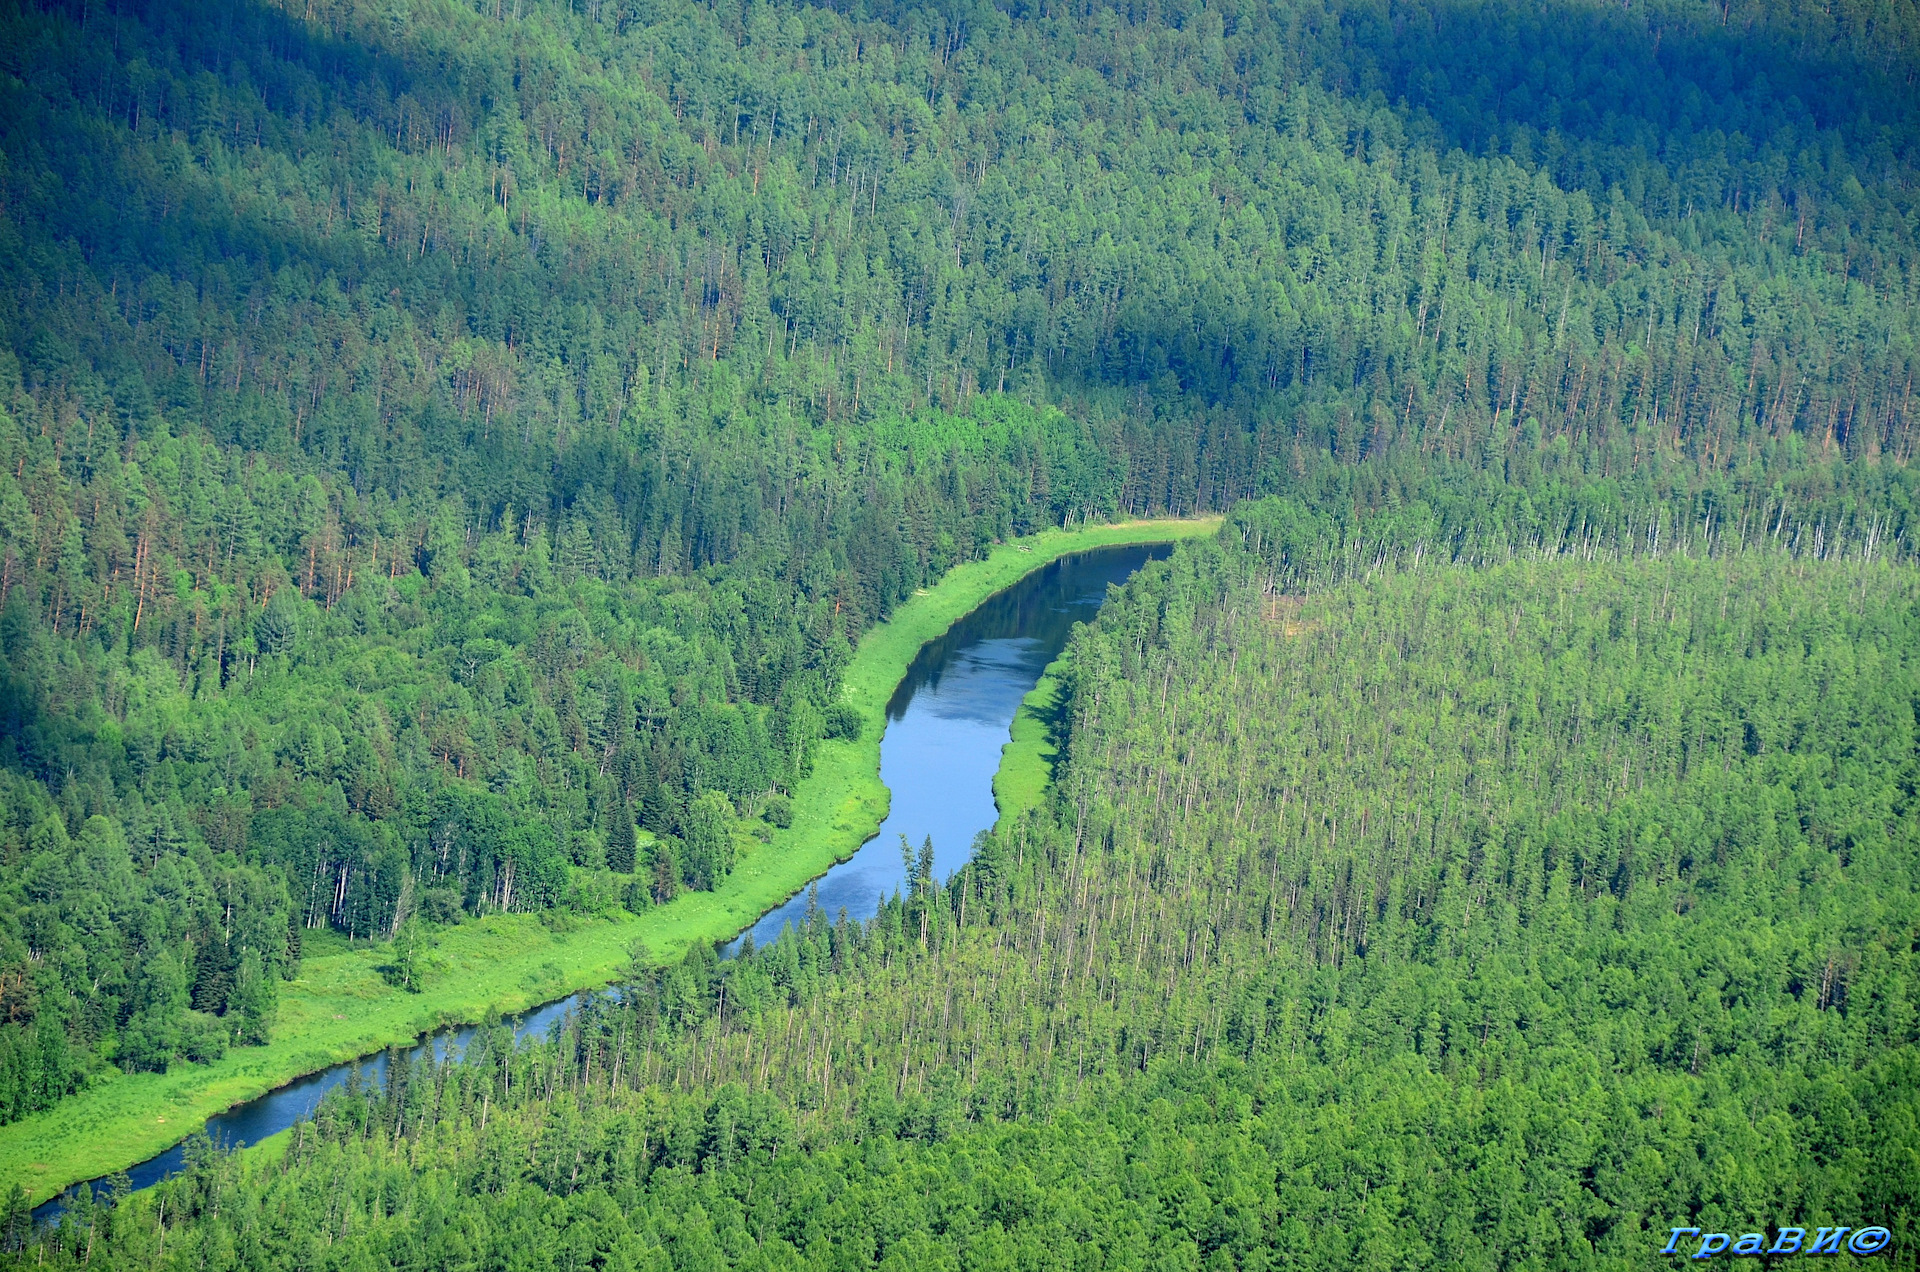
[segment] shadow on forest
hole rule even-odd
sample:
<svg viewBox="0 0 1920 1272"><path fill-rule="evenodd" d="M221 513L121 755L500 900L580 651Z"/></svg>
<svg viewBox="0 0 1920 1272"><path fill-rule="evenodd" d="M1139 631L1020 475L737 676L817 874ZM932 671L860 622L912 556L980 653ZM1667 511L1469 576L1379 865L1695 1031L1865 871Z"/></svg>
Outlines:
<svg viewBox="0 0 1920 1272"><path fill-rule="evenodd" d="M1841 41L1831 6L1802 22L1827 22L1834 31L1759 26L1751 13L1705 4L1692 11L1650 11L1646 5L1542 4L1511 0L1323 0L1269 9L1274 39L1263 51L1257 28L1263 13L1253 7L1221 6L1229 39L1253 35L1251 51L1264 60L1283 53L1279 41L1304 44L1310 70L1335 92L1362 96L1378 90L1393 104L1429 116L1447 146L1480 153L1500 130L1522 123L1541 133L1552 127L1569 140L1632 145L1646 140L1646 132L1744 131L1758 142L1803 108L1815 126L1856 129L1866 111L1875 126L1909 125L1920 100L1910 91L1917 50L1889 47L1887 30L1857 31ZM904 29L914 25L968 35L991 26L987 15L995 7L1017 19L1059 18L1059 5L1029 0L880 0L860 6L860 12ZM1118 0L1110 6L1087 5L1080 24L1105 11L1132 25L1180 23L1179 4L1160 0ZM1872 47L1875 61L1857 55L1860 47ZM1658 143L1642 159L1661 158Z"/></svg>
<svg viewBox="0 0 1920 1272"><path fill-rule="evenodd" d="M1377 90L1434 120L1449 144L1479 152L1499 130L1523 123L1539 133L1551 128L1570 141L1646 148L1640 162L1669 160L1668 140L1708 130L1742 131L1762 148L1783 128L1911 127L1917 100L1905 86L1914 66L1912 49L1871 64L1831 41L1812 48L1807 38L1783 29L1758 27L1743 31L1626 8L1442 0L1438 3L1341 5L1340 21L1351 55L1342 89L1360 93Z"/></svg>
<svg viewBox="0 0 1920 1272"><path fill-rule="evenodd" d="M1787 129L1908 130L1920 100L1911 90L1915 50L1889 49L1870 62L1844 47L1864 42L1764 25L1720 26L1704 5L1695 20L1629 7L1472 0L1332 0L1323 7L1299 6L1308 33L1305 70L1339 93L1362 96L1378 91L1398 110L1430 121L1444 145L1480 154L1509 140L1516 125L1597 147L1633 151L1634 163L1671 162L1667 139L1705 131L1740 132L1761 149ZM320 103L309 93L269 95L268 109L306 126L340 106L363 121L405 97L446 117L434 126L471 127L498 86L493 72L509 69L481 50L462 50L460 61L404 31L380 46L331 36L276 8L246 0L193 5L180 0L132 0L114 20L130 17L190 75L205 71L231 84L271 62L295 65L322 91ZM920 30L919 14L967 38L994 25L987 16L994 7L1017 18L1037 15L1034 3L882 2L859 6L860 16ZM1246 43L1254 73L1279 86L1291 9L1275 13L1264 33L1256 15L1230 15L1229 37ZM1175 21L1168 4L1131 0L1117 6L1128 22ZM78 24L88 20L88 0L54 0ZM1596 174L1608 182L1625 179L1618 156ZM640 16L631 6L602 20L634 24ZM738 13L710 3L724 27L738 24ZM827 4L837 14L853 6Z"/></svg>
<svg viewBox="0 0 1920 1272"><path fill-rule="evenodd" d="M20 664L29 657L38 623L30 607L17 592L5 609L0 611L0 769L35 777L57 791L62 789L65 766L61 761L69 748L62 745L62 735L66 730L45 713L44 695L37 690L31 677Z"/></svg>
<svg viewBox="0 0 1920 1272"><path fill-rule="evenodd" d="M1644 10L1453 0L1334 3L1307 13L1305 44L1295 50L1285 13L1234 16L1228 38L1247 44L1249 75L1284 90L1289 62L1349 96L1382 95L1414 135L1473 152L1537 153L1562 185L1596 191L1635 184L1648 165L1676 174L1719 153L1702 131L1742 132L1755 147L1797 164L1815 125L1858 135L1891 125L1898 162L1906 162L1916 102L1899 77L1913 59L1905 49L1871 65L1835 42L1816 47L1786 30L1735 33L1712 24L1710 11L1652 28ZM137 55L186 81L203 72L230 85L259 85L268 112L291 125L260 139L298 167L319 123L340 110L392 140L403 101L454 145L482 126L507 83L523 114L537 106L518 81L512 43L480 41L453 52L398 25L383 27L373 43L325 34L297 16L251 0L133 0L109 19L90 11L89 0L54 0L79 29L106 21L141 24L111 55L130 65ZM198 284L218 264L235 280L300 262L350 291L379 271L397 299L423 321L446 299L472 301L483 285L442 260L400 271L398 249L242 214L221 198L159 210L121 194L128 179L99 158L49 154L52 168L95 178L93 197L61 202L45 229L48 240L74 244L90 262L138 260L159 274ZM1233 339L1196 341L1184 314L1148 305L1129 315L1129 330L1107 332L1060 380L1088 394L1157 382L1170 371L1183 390L1220 405L1257 392L1261 368L1240 364ZM541 259L538 225L523 226L529 251L497 264L484 286L501 307L532 314L536 293L582 299L566 269ZM604 458L587 452L560 467L561 481L487 491L494 507L573 497ZM877 4L861 12L899 23L931 11L964 33L992 31L990 0L968 5ZM74 348L111 380L129 359L82 329ZM432 447L449 466L473 439L448 426ZM0 118L0 147L12 151L35 144L17 121ZM618 479L645 497L657 483L650 473L606 474L597 487ZM348 460L356 484L387 462L376 454ZM1142 21L1166 16L1144 0L1127 0L1128 17ZM1669 182L1666 213L1677 217L1689 192ZM197 397L180 371L178 410L191 410ZM1567 145L1547 155L1541 137L1552 129ZM683 95L720 90L695 81L674 89ZM1094 31L1099 13L1067 19ZM1359 384L1370 364L1361 356L1350 379ZM738 15L715 3L723 27Z"/></svg>

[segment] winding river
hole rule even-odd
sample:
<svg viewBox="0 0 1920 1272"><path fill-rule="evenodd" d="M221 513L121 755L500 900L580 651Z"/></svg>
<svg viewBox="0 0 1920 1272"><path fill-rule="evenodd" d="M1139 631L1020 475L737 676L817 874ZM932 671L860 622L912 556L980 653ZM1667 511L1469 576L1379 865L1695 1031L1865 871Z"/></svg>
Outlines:
<svg viewBox="0 0 1920 1272"><path fill-rule="evenodd" d="M891 792L890 813L876 835L849 859L831 868L810 887L760 918L749 931L756 945L773 941L787 924L802 922L810 903L836 918L843 907L853 920L874 915L882 898L903 887L907 876L900 845L902 835L915 850L930 836L934 846L936 878L944 879L966 862L976 835L992 826L997 814L991 785L1019 703L1064 648L1075 624L1091 620L1105 601L1109 584L1122 583L1148 561L1167 557L1170 544L1103 548L1059 558L996 594L920 651L889 703L881 750L881 777ZM324 1093L345 1081L357 1065L365 1080L384 1080L386 1051L318 1072L208 1119L206 1130L216 1142L235 1148L262 1141L308 1116ZM579 999L571 995L511 1020L517 1038L546 1038ZM145 1188L182 1168L185 1148L183 1143L129 1169L134 1188ZM440 1058L462 1051L477 1030L469 1026L445 1032L400 1053L410 1057L429 1047ZM36 1221L53 1221L65 1207L63 1196L35 1208ZM738 937L723 952L738 952Z"/></svg>
<svg viewBox="0 0 1920 1272"><path fill-rule="evenodd" d="M808 905L816 902L831 920L844 908L852 920L871 918L883 897L905 887L906 869L901 852L902 835L915 853L929 836L934 844L935 877L943 880L967 861L976 835L992 826L997 816L992 786L1018 705L1065 646L1075 624L1090 621L1105 601L1109 584L1121 584L1148 561L1168 556L1170 544L1109 547L1057 559L991 598L921 650L888 703L886 730L881 741L881 777L891 793L889 813L876 835L847 860L831 868L816 884L765 915L749 929L756 946L775 940L784 926L803 922Z"/></svg>

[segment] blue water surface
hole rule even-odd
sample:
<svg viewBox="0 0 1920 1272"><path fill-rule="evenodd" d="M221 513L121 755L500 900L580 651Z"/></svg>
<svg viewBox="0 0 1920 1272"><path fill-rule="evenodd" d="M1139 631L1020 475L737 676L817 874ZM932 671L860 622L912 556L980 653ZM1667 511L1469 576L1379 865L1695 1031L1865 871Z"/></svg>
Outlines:
<svg viewBox="0 0 1920 1272"><path fill-rule="evenodd" d="M811 899L832 919L843 909L852 920L872 917L884 897L904 887L907 871L899 846L903 834L915 850L930 836L934 847L936 878L945 879L968 860L975 837L997 819L991 784L1020 702L1065 647L1075 624L1092 620L1107 598L1109 586L1123 583L1147 561L1166 558L1172 547L1164 544L1105 548L1058 559L994 596L920 651L888 704L880 773L891 794L890 813L874 838L803 891L762 917L749 931L756 945L775 940L786 925L802 923ZM389 1058L385 1051L304 1077L207 1120L207 1134L224 1147L239 1148L259 1142L311 1115L324 1093L346 1081L357 1066L365 1082L383 1085ZM510 1019L516 1038L546 1038L586 996L575 994ZM128 1170L134 1189L146 1188L183 1168L185 1142ZM478 1027L466 1026L445 1031L399 1053L409 1060L428 1050L440 1061L464 1052ZM34 1209L36 1222L55 1222L77 1188L106 1191L107 1180L92 1180ZM730 955L742 947L738 937L723 950Z"/></svg>
<svg viewBox="0 0 1920 1272"><path fill-rule="evenodd" d="M1091 621L1107 598L1108 586L1122 584L1147 561L1166 558L1170 544L1104 548L1058 559L990 599L920 651L889 703L881 750L881 776L891 795L889 814L876 835L846 861L836 865L817 881L817 900L806 889L758 920L749 931L756 946L775 940L786 925L804 923L808 904L816 903L830 920L843 909L855 921L872 917L883 898L904 887L908 871L901 853L901 836L915 852L931 836L937 879L944 880L968 860L976 834L991 828L998 816L991 786L1019 704L1065 647L1075 624ZM738 952L738 939L726 951Z"/></svg>

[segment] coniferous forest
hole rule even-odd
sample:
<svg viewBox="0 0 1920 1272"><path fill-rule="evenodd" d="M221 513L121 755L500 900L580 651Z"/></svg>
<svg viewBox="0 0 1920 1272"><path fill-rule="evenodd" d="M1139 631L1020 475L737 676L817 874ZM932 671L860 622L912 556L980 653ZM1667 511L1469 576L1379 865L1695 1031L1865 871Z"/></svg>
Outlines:
<svg viewBox="0 0 1920 1272"><path fill-rule="evenodd" d="M1221 532L1142 570L1067 648L1042 806L1000 822L950 880L923 864L871 922L826 913L735 959L698 944L536 1044L490 1028L465 1058L346 1083L270 1154L193 1141L180 1177L135 1195L123 1178L37 1231L17 1186L0 1216L0 1260L35 1267L1621 1268L1659 1262L1670 1231L1887 1226L1889 1267L1920 1265L1920 156L1920 10L1892 0L1129 0L0 0L0 1126L132 1075L191 1070L277 1038L279 995L314 951L415 944L491 914L583 922L722 887L744 844L786 825L823 746L863 729L842 691L855 644L951 569L1034 531L1142 517L1224 514Z"/></svg>

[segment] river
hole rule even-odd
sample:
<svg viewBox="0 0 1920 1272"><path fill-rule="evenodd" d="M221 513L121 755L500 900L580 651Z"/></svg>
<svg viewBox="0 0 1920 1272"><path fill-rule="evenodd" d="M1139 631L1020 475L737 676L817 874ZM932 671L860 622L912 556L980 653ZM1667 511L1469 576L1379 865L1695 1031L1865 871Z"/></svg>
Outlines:
<svg viewBox="0 0 1920 1272"><path fill-rule="evenodd" d="M1108 585L1122 583L1148 561L1168 556L1170 544L1106 547L1057 559L990 598L919 652L888 704L881 746L881 777L891 792L890 812L875 837L805 890L763 916L750 930L756 945L775 940L784 926L802 921L811 897L832 918L843 908L853 920L869 918L885 896L903 887L907 875L899 844L903 834L915 850L930 836L934 846L936 878L944 879L966 862L976 836L997 819L991 784L1020 702L1064 648L1075 624L1092 620L1105 601ZM322 1095L346 1080L356 1065L367 1080L384 1080L386 1051L315 1073L208 1119L206 1130L217 1143L238 1149L284 1130L310 1114ZM580 998L572 995L512 1019L517 1038L546 1037ZM184 1162L184 1143L129 1169L134 1188L146 1188L178 1170ZM433 1037L401 1053L410 1057L429 1047L441 1058L464 1049L476 1029L468 1025ZM36 1222L54 1221L64 1208L65 1195L34 1209ZM738 952L738 937L723 952Z"/></svg>
<svg viewBox="0 0 1920 1272"><path fill-rule="evenodd" d="M998 815L991 785L1020 702L1064 648L1075 624L1092 620L1106 599L1108 585L1122 583L1149 560L1166 558L1170 544L1106 548L1060 558L989 599L920 651L890 700L881 745L881 776L891 795L888 816L873 839L817 880L817 903L830 920L844 907L852 920L872 917L882 898L905 886L906 867L901 854L902 835L915 852L929 836L934 844L935 877L943 880L967 861L976 835L992 826ZM784 926L803 922L811 887L766 914L749 929L756 946L775 940Z"/></svg>

